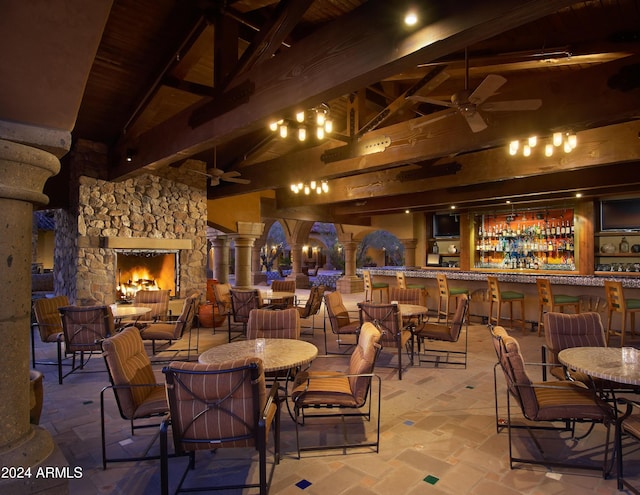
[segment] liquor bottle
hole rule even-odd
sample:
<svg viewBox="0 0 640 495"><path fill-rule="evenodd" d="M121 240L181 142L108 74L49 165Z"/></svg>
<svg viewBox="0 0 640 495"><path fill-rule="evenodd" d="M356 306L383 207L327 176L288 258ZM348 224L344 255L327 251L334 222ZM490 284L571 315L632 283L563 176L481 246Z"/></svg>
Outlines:
<svg viewBox="0 0 640 495"><path fill-rule="evenodd" d="M560 222L559 222L556 227L556 236L560 236L561 232L560 233L561 228L560 226Z"/></svg>
<svg viewBox="0 0 640 495"><path fill-rule="evenodd" d="M546 231L545 231L547 239L551 234L550 229L550 225L548 221L546 223Z"/></svg>
<svg viewBox="0 0 640 495"><path fill-rule="evenodd" d="M574 233L574 221L572 217L571 222L570 231L573 236Z"/></svg>
<svg viewBox="0 0 640 495"><path fill-rule="evenodd" d="M565 222L563 219L560 232L563 237L566 235L566 229Z"/></svg>

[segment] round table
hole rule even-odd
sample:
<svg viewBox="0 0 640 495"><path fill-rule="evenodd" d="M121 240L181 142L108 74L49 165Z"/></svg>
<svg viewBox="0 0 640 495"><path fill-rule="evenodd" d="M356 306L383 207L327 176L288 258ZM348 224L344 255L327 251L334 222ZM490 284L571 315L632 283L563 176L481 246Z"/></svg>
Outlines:
<svg viewBox="0 0 640 495"><path fill-rule="evenodd" d="M232 342L213 347L202 353L199 357L199 362L205 364L217 364L224 361L254 356L262 359L264 366L265 372L272 372L292 369L309 363L318 356L318 350L316 346L306 341L291 339L270 339L264 339L265 343L264 352L256 352L256 339Z"/></svg>
<svg viewBox="0 0 640 495"><path fill-rule="evenodd" d="M142 316L151 312L151 308L139 306L121 305L111 305L112 313L115 319L130 318L138 318Z"/></svg>
<svg viewBox="0 0 640 495"><path fill-rule="evenodd" d="M410 317L417 316L426 316L428 313L428 307L420 305L399 303L398 308L402 316L406 316Z"/></svg>
<svg viewBox="0 0 640 495"><path fill-rule="evenodd" d="M640 361L633 364L624 364L622 358L622 349L610 347L575 347L562 350L558 354L558 359L561 363L569 368L589 375L593 377L624 384L636 385L640 385Z"/></svg>

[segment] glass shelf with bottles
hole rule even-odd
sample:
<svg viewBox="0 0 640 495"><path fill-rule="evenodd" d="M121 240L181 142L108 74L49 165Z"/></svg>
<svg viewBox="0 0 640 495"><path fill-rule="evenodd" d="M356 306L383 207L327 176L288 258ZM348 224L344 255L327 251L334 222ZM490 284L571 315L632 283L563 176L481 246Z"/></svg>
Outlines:
<svg viewBox="0 0 640 495"><path fill-rule="evenodd" d="M573 210L562 210L543 210L535 212L530 211L519 213L514 211L509 214L479 215L475 216L475 255L474 268L516 270L558 270L575 271L574 242L574 229Z"/></svg>

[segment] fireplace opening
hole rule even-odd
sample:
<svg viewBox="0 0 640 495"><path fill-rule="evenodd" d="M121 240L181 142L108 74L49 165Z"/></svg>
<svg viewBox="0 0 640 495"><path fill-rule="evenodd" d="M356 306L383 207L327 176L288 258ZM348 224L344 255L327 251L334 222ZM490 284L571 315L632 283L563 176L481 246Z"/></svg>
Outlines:
<svg viewBox="0 0 640 495"><path fill-rule="evenodd" d="M177 251L159 251L122 250L116 252L116 298L120 300L132 300L138 290L169 290L172 297L178 293L179 287L179 268Z"/></svg>

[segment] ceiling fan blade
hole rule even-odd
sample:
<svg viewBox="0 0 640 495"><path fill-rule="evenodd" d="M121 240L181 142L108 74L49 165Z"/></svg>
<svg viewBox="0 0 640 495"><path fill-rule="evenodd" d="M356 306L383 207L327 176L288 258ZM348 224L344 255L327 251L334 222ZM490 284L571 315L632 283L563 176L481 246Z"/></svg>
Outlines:
<svg viewBox="0 0 640 495"><path fill-rule="evenodd" d="M225 179L233 177L238 177L241 175L240 172L236 171L229 171L221 174L220 177L223 179Z"/></svg>
<svg viewBox="0 0 640 495"><path fill-rule="evenodd" d="M465 118L472 132L476 133L481 131L487 128L487 125L483 118L478 111L470 115L463 115Z"/></svg>
<svg viewBox="0 0 640 495"><path fill-rule="evenodd" d="M215 186L219 185L220 181L221 180L217 177L210 177L210 180L209 185L211 186Z"/></svg>
<svg viewBox="0 0 640 495"><path fill-rule="evenodd" d="M251 181L249 179L237 178L227 177L223 177L222 180L229 182L231 182L241 184L250 184Z"/></svg>
<svg viewBox="0 0 640 495"><path fill-rule="evenodd" d="M542 104L542 100L538 99L526 99L524 100L513 100L493 102L489 102L482 105L482 111L521 111L536 110L540 108Z"/></svg>
<svg viewBox="0 0 640 495"><path fill-rule="evenodd" d="M433 105L449 107L450 108L456 108L456 105L450 102L445 101L431 98L418 95L409 96L408 99L419 102L424 103L428 103Z"/></svg>
<svg viewBox="0 0 640 495"><path fill-rule="evenodd" d="M213 167L215 168L209 168L207 171L208 174L212 176L222 176L224 173L224 171L220 169Z"/></svg>
<svg viewBox="0 0 640 495"><path fill-rule="evenodd" d="M469 96L469 101L477 105L483 102L487 99L495 94L499 88L505 84L507 80L501 76L493 74L489 74Z"/></svg>

